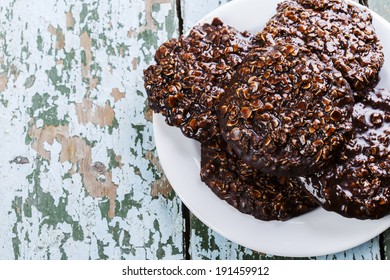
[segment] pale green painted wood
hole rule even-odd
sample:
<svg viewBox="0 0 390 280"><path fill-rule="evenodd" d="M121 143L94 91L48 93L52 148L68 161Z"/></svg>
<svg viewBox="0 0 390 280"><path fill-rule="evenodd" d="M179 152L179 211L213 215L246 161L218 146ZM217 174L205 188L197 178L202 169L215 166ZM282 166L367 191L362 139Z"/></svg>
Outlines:
<svg viewBox="0 0 390 280"><path fill-rule="evenodd" d="M231 0L204 0L198 1L184 0L181 1L181 10L183 21L183 31L184 33L197 23L200 19L206 15L211 11L226 3Z"/></svg>
<svg viewBox="0 0 390 280"><path fill-rule="evenodd" d="M146 107L146 96L143 85L143 69L152 62L154 52L160 44L177 33L176 0L140 0L122 1L100 0L43 0L31 1L1 0L0 5L0 134L2 138L0 145L0 259L183 259L183 226L181 202L173 195L156 157L150 112Z"/></svg>
<svg viewBox="0 0 390 280"><path fill-rule="evenodd" d="M382 16L384 18L389 21L390 21L390 1L386 0L369 0L368 2L370 10L371 9Z"/></svg>

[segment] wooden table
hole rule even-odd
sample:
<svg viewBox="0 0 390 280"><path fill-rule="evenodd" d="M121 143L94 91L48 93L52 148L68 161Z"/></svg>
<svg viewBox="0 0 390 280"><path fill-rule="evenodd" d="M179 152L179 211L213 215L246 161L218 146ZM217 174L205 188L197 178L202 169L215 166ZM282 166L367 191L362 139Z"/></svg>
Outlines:
<svg viewBox="0 0 390 280"><path fill-rule="evenodd" d="M159 163L153 139L151 111L147 109L143 80L143 69L152 62L154 52L158 46L169 38L178 36L211 10L225 3L225 0L127 0L49 0L1 0L0 5L0 134L2 138L0 146L0 259L266 259L281 258L246 249L225 239L203 224L186 209L172 190ZM335 255L312 257L316 259L390 259L390 230L360 246ZM390 20L390 3L386 0L369 0L368 5Z"/></svg>

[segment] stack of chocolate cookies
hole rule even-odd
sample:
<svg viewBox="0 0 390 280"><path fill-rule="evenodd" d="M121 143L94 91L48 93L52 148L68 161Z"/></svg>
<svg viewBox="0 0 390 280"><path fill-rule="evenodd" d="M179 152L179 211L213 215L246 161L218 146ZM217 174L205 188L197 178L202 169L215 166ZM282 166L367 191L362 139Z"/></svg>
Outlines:
<svg viewBox="0 0 390 280"><path fill-rule="evenodd" d="M287 220L315 209L318 205L347 217L362 219L378 219L390 213L390 125L390 91L375 88L379 80L379 72L384 62L382 47L376 35L369 12L340 0L286 0L278 5L276 13L261 31L254 35L236 30L216 18L211 23L195 26L187 35L169 41L160 46L155 55L156 64L149 66L144 73L149 107L165 116L167 124L180 128L184 135L201 142L201 179L216 195L242 212L263 220Z"/></svg>

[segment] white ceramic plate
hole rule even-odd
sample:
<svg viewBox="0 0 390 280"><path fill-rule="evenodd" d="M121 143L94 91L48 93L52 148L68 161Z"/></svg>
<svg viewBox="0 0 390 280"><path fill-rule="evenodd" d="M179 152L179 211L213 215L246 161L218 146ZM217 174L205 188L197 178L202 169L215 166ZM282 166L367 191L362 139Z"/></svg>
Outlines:
<svg viewBox="0 0 390 280"><path fill-rule="evenodd" d="M354 247L371 239L390 227L390 216L377 220L359 220L345 218L337 214L318 209L309 213L285 222L272 221L266 222L255 219L251 216L243 214L215 196L205 184L201 182L199 174L200 168L200 144L183 136L179 129L166 125L162 116L154 114L154 131L156 144L161 163L168 178L174 189L183 202L200 220L223 236L239 244L258 251L281 256L301 257L308 256L316 256L335 253ZM236 0L220 7L206 16L201 22L210 21L215 17L221 18L223 22L242 31L247 30L253 33L260 31L271 16L275 14L278 1L260 0ZM387 61L381 73L382 78L380 86L390 88L389 72L390 68L390 40L387 35L390 31L390 24L375 13L373 14L376 31L383 44Z"/></svg>

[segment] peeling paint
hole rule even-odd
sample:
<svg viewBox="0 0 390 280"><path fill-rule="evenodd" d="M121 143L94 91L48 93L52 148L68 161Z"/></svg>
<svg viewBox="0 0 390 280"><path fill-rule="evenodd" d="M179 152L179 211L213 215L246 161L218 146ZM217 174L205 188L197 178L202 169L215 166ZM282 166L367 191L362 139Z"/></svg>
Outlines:
<svg viewBox="0 0 390 280"><path fill-rule="evenodd" d="M26 80L24 84L25 89L31 88L34 85L36 78L34 75L30 75L32 76L29 76Z"/></svg>
<svg viewBox="0 0 390 280"><path fill-rule="evenodd" d="M2 92L6 90L7 89L8 79L7 75L6 73L2 73L1 75L0 73L0 92Z"/></svg>
<svg viewBox="0 0 390 280"><path fill-rule="evenodd" d="M1 113L0 118L0 129L3 133L0 162L0 178L3 183L0 193L2 204L0 210L0 259L183 259L181 202L173 194L151 196L152 185L164 177L154 158L146 158L145 154L154 151L152 123L144 117L146 95L143 88L142 71L154 53L156 44L168 38L165 23L154 24L155 34L139 34L142 26L147 25L144 0L120 1L99 0L39 1L18 3L19 1L0 1L0 18L6 18L0 32ZM164 5L161 9L149 10L153 20L167 17L175 7L174 0L162 4L155 0L153 5ZM127 37L128 30L136 30L135 37Z"/></svg>
<svg viewBox="0 0 390 280"><path fill-rule="evenodd" d="M121 99L125 98L126 96L125 92L120 92L118 88L113 88L111 92L111 96L114 97L114 102L116 102L120 100Z"/></svg>
<svg viewBox="0 0 390 280"><path fill-rule="evenodd" d="M111 108L107 101L104 107L94 105L92 100L87 99L83 99L83 103L76 103L76 111L79 123L84 124L91 123L102 126L112 126L115 118L115 113L112 107Z"/></svg>
<svg viewBox="0 0 390 280"><path fill-rule="evenodd" d="M99 78L97 77L92 77L90 80L89 85L89 89L91 90L96 89L97 85L98 87L99 82Z"/></svg>
<svg viewBox="0 0 390 280"><path fill-rule="evenodd" d="M132 68L133 70L137 70L139 62L139 58L134 58L132 62Z"/></svg>
<svg viewBox="0 0 390 280"><path fill-rule="evenodd" d="M9 161L10 163L19 164L26 164L30 163L28 158L23 156L18 156L13 159L14 160Z"/></svg>
<svg viewBox="0 0 390 280"><path fill-rule="evenodd" d="M73 29L75 25L75 17L74 19L73 14L71 11L66 13L66 26L68 30L71 29Z"/></svg>
<svg viewBox="0 0 390 280"><path fill-rule="evenodd" d="M55 28L54 26L50 25L49 25L47 30L48 30L49 33L56 37L56 44L55 48L58 49L56 50L63 49L65 45L65 38L64 33L63 33L61 28Z"/></svg>
<svg viewBox="0 0 390 280"><path fill-rule="evenodd" d="M92 54L91 50L92 44L92 40L88 33L87 32L83 32L80 37L80 45L83 49L82 58L82 74L84 78L89 78L90 76L90 70L92 59Z"/></svg>
<svg viewBox="0 0 390 280"><path fill-rule="evenodd" d="M38 128L34 126L30 130L30 136L33 140L32 146L40 156L50 161L51 157L50 151L48 151L45 147L46 142L52 146L55 140L61 145L61 149L59 159L61 163L68 162L72 163L72 168L68 171L71 176L77 171L82 177L84 186L92 197L108 197L110 202L110 207L107 215L112 219L115 215L115 202L117 185L112 182L112 172L105 169L101 170L96 169L92 163L91 152L91 147L82 139L78 137L69 137L68 127L65 126L59 127L48 126L44 128Z"/></svg>
<svg viewBox="0 0 390 280"><path fill-rule="evenodd" d="M144 116L146 120L151 121L153 120L153 110L149 109L151 108L146 107L144 111Z"/></svg>
<svg viewBox="0 0 390 280"><path fill-rule="evenodd" d="M159 162L158 158L156 157L154 152L149 151L145 153L145 158L149 160L156 168L159 173L163 174L160 178L152 182L151 195L154 197L159 197L157 196L162 195L165 197L169 197L173 191L173 190L168 180L164 174L162 173L163 171L161 164Z"/></svg>

